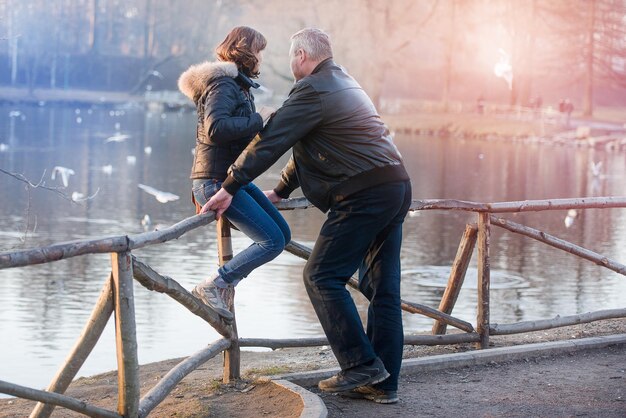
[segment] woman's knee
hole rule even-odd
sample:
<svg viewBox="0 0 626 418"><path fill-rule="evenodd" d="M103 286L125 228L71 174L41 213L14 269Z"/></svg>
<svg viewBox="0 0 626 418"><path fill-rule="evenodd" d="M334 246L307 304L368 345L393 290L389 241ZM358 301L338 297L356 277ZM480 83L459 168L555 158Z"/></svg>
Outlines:
<svg viewBox="0 0 626 418"><path fill-rule="evenodd" d="M273 234L270 239L263 243L259 243L264 249L274 257L278 256L284 249L286 244L284 236L281 234Z"/></svg>

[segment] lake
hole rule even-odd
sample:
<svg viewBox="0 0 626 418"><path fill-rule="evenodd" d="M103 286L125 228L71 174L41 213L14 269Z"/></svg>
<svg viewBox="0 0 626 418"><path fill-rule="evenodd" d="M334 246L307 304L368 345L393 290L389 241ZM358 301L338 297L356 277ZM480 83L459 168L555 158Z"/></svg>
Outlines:
<svg viewBox="0 0 626 418"><path fill-rule="evenodd" d="M57 189L65 196L42 187L26 189L24 181L0 172L0 251L30 248L65 241L144 232L141 220L148 214L152 222L149 228L168 226L192 215L189 175L195 138L195 114L188 112L153 113L131 106L115 108L71 108L42 106L36 107L0 106L0 168L47 187L64 187L60 173L50 179L55 166L73 169L66 188ZM448 139L397 135L395 141L403 155L413 183L414 199L446 198L486 202L574 197L623 195L626 188L626 161L624 154L572 147ZM101 253L36 266L0 270L0 380L40 388L47 386L80 334L110 270L110 255ZM506 323L624 307L625 277L533 240L493 227L491 253L491 322ZM277 338L323 336L301 280L304 261L286 253L252 273L237 288L236 305L239 336ZM402 299L438 307L465 223L477 221L474 213L446 211L420 211L408 216L404 225ZM140 364L193 354L220 336L204 322L165 295L150 291L135 283L135 299ZM566 211L508 214L503 217L550 233L624 263L626 259L626 210L621 209L581 210L568 228L565 224ZM133 251L137 257L189 289L217 267L215 224L194 230L175 241ZM78 375L85 376L116 369L114 332L111 319L100 341ZM293 240L312 246L325 215L315 209L283 212L292 229ZM476 323L476 263L475 256L453 314L469 322ZM405 333L430 331L432 319L404 313ZM181 196L177 201L161 203L138 187L139 183ZM263 188L274 187L285 157L254 183ZM234 230L233 246L236 253L251 242ZM365 299L355 294L361 314L365 315ZM601 168L598 176L589 169L593 163ZM69 200L73 193L79 202Z"/></svg>

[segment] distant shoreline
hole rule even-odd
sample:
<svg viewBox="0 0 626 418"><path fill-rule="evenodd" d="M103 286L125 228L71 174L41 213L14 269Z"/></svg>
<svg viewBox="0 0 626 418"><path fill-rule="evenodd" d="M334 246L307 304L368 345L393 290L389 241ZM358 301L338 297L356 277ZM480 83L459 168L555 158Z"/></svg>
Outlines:
<svg viewBox="0 0 626 418"><path fill-rule="evenodd" d="M29 104L48 103L60 103L111 104L133 102L143 102L145 97L138 95L134 95L124 92L98 91L88 90L79 90L71 89L67 90L59 89L34 89L31 93L27 88L0 87L0 103L4 102Z"/></svg>
<svg viewBox="0 0 626 418"><path fill-rule="evenodd" d="M554 145L569 145L611 150L626 150L626 109L614 108L601 109L598 113L611 117L582 119L579 115L572 115L572 126L565 126L560 120L561 115L551 113L549 117L530 112L520 113L512 110L508 112L499 111L483 114L472 113L469 108L462 111L443 112L433 110L431 102L415 100L420 110L397 112L382 112L383 119L393 132L412 135L424 135L465 140L503 140L528 143L548 143ZM19 105L42 106L49 105L72 106L135 106L157 111L171 111L183 108L193 110L193 104L189 100L177 91L149 91L142 94L131 94L127 92L72 89L34 89L31 93L27 88L5 87L0 87L0 105ZM578 127L589 127L588 131L579 131ZM625 129L619 129L622 123ZM611 125L611 129L602 128Z"/></svg>
<svg viewBox="0 0 626 418"><path fill-rule="evenodd" d="M135 105L164 110L176 110L182 107L193 109L192 103L178 92L174 91L162 91L146 92L142 94L132 94L120 91L106 91L71 89L34 89L31 93L27 88L0 87L0 104L29 105L37 105L41 106L53 104L58 105L93 106Z"/></svg>

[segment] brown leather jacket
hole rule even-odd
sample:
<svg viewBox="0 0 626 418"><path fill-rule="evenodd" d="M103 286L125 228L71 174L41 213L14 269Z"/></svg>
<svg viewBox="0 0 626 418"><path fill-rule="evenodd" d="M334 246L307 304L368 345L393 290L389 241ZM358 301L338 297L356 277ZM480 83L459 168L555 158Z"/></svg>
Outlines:
<svg viewBox="0 0 626 418"><path fill-rule="evenodd" d="M308 200L323 211L329 210L330 205L359 190L389 182L408 180L401 156L393 141L388 129L382 121L370 99L358 83L330 58L318 65L311 74L296 83L282 106L272 117L266 126L231 167L223 186L230 194L234 194L238 188L250 182L268 168L291 148L292 156L281 175L281 181L275 190L279 196L286 198L295 188L300 187Z"/></svg>

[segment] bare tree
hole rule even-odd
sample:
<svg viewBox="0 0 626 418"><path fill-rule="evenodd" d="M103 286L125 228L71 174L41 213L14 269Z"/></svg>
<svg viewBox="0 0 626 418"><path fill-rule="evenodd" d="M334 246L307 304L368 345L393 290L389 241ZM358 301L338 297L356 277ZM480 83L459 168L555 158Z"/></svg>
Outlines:
<svg viewBox="0 0 626 418"><path fill-rule="evenodd" d="M578 0L568 1L562 0L542 4L542 11L552 28L550 38L553 43L561 48L558 58L552 65L568 75L568 80L584 82L583 99L583 114L590 117L593 113L595 87L599 84L612 84L621 88L626 87L626 69L624 63L626 59L626 2L622 0Z"/></svg>
<svg viewBox="0 0 626 418"><path fill-rule="evenodd" d="M396 72L405 63L400 57L423 29L433 15L439 0L432 0L428 2L416 2L409 0L393 0L382 2L372 0L360 1L333 0L316 4L316 14L336 40L334 44L335 54L344 58L343 64L347 66L368 92L375 105L380 106L385 81L390 72ZM344 16L351 16L348 21Z"/></svg>
<svg viewBox="0 0 626 418"><path fill-rule="evenodd" d="M31 217L32 192L35 190L46 190L54 193L73 204L84 204L86 201L91 200L96 197L100 189L97 189L94 194L85 198L78 199L64 193L64 188L47 186L44 179L46 174L45 169L43 172L40 179L35 183L22 174L10 172L1 168L0 169L0 173L24 183L28 195L26 200L27 202L24 215L25 222L22 236L19 238L22 244L26 243L29 233L34 233L37 225L37 218L35 217L31 226Z"/></svg>

